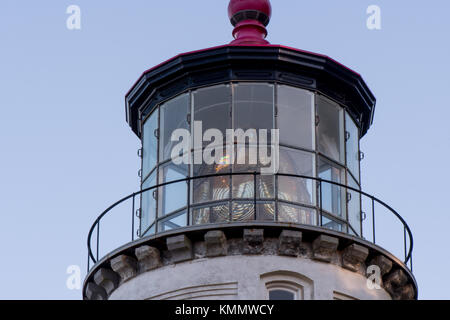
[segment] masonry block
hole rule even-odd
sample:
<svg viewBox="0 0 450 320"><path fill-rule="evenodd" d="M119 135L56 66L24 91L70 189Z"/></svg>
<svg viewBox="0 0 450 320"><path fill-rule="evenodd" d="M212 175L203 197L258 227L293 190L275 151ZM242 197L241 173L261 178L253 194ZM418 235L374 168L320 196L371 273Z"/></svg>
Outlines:
<svg viewBox="0 0 450 320"><path fill-rule="evenodd" d="M104 288L92 282L89 282L86 287L85 291L85 295L88 300L106 300L107 298L107 294Z"/></svg>
<svg viewBox="0 0 450 320"><path fill-rule="evenodd" d="M339 242L338 238L333 237L325 235L321 235L313 241L312 247L313 251L313 259L325 262L331 262L333 255L336 253Z"/></svg>
<svg viewBox="0 0 450 320"><path fill-rule="evenodd" d="M375 257L370 261L369 265L377 265L380 269L381 275L383 276L391 271L392 267L392 261L384 256L383 255L379 255Z"/></svg>
<svg viewBox="0 0 450 320"><path fill-rule="evenodd" d="M145 245L135 249L135 254L138 260L138 272L144 272L158 268L162 265L160 252L157 248Z"/></svg>
<svg viewBox="0 0 450 320"><path fill-rule="evenodd" d="M368 248L362 246L357 244L352 244L344 249L342 256L342 265L343 267L355 272L359 271L364 263L368 256L369 252Z"/></svg>
<svg viewBox="0 0 450 320"><path fill-rule="evenodd" d="M176 263L185 261L192 260L194 256L193 253L192 243L189 238L184 235L177 235L179 236L170 237L166 239L166 243L169 251L171 255L172 262Z"/></svg>
<svg viewBox="0 0 450 320"><path fill-rule="evenodd" d="M278 254L282 255L291 256L297 256L299 252L300 246L302 239L302 233L299 231L287 230L283 230L280 235L279 240L278 250Z"/></svg>
<svg viewBox="0 0 450 320"><path fill-rule="evenodd" d="M125 255L119 255L110 261L112 270L118 273L123 281L126 281L136 276L137 274L137 263L136 259L133 258Z"/></svg>
<svg viewBox="0 0 450 320"><path fill-rule="evenodd" d="M402 300L413 300L415 297L415 290L413 285L411 284L409 284L404 286L399 290L398 291Z"/></svg>
<svg viewBox="0 0 450 320"><path fill-rule="evenodd" d="M244 242L243 251L244 254L259 254L261 253L263 249L264 235L264 230L262 229L244 229L244 233L243 238Z"/></svg>
<svg viewBox="0 0 450 320"><path fill-rule="evenodd" d="M390 283L395 288L405 285L408 280L407 276L406 275L403 270L399 269L396 270L387 275L386 280L385 278L386 283Z"/></svg>
<svg viewBox="0 0 450 320"><path fill-rule="evenodd" d="M120 280L120 276L115 272L110 269L102 268L95 273L94 278L94 282L99 286L103 287L106 292L108 296L118 287Z"/></svg>
<svg viewBox="0 0 450 320"><path fill-rule="evenodd" d="M392 299L395 300L413 300L415 296L415 290L412 284L409 284L398 287L396 287L390 282L385 282L384 287L385 290L390 294Z"/></svg>
<svg viewBox="0 0 450 320"><path fill-rule="evenodd" d="M218 230L214 230L206 233L204 237L205 241L206 251L206 256L208 257L212 257L223 256L227 255L227 240L225 235L223 231Z"/></svg>
<svg viewBox="0 0 450 320"><path fill-rule="evenodd" d="M412 285L407 283L408 279L404 271L400 269L397 269L385 276L384 283L384 287L386 291L390 294L393 300L403 300L414 299L415 294L415 290Z"/></svg>

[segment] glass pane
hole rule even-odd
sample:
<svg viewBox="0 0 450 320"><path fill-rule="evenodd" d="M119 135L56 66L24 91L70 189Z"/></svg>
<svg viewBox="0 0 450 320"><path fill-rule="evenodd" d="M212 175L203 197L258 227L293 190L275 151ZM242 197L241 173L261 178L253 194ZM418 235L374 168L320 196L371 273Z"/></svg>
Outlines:
<svg viewBox="0 0 450 320"><path fill-rule="evenodd" d="M224 200L229 198L230 188L230 178L226 176L222 177L216 177L196 179L192 182L193 190L193 203L200 203L212 201Z"/></svg>
<svg viewBox="0 0 450 320"><path fill-rule="evenodd" d="M281 222L295 223L311 225L316 225L316 210L309 208L291 205L280 202L278 204L278 221Z"/></svg>
<svg viewBox="0 0 450 320"><path fill-rule="evenodd" d="M322 216L322 226L328 229L341 232L346 232L346 228L344 224L341 223L330 219L324 216Z"/></svg>
<svg viewBox="0 0 450 320"><path fill-rule="evenodd" d="M156 130L158 127L158 108L152 114L146 121L144 125L143 132L143 162L142 167L143 173L142 177L146 177L149 172L154 168L157 162L157 157L158 147L157 143Z"/></svg>
<svg viewBox="0 0 450 320"><path fill-rule="evenodd" d="M269 130L274 128L274 86L270 84L256 83L240 83L234 86L234 120L233 122L235 130L239 128L245 131L248 129L267 129Z"/></svg>
<svg viewBox="0 0 450 320"><path fill-rule="evenodd" d="M359 165L360 167L359 154L359 131L357 127L350 116L346 112L346 156L347 166L355 178L359 181L360 177L359 176L360 172Z"/></svg>
<svg viewBox="0 0 450 320"><path fill-rule="evenodd" d="M233 198L250 199L254 199L255 193L254 185L255 179L254 175L232 175L232 186L233 190L232 194ZM263 175L256 175L256 185L257 199L274 199L274 185L275 177L271 175L267 176Z"/></svg>
<svg viewBox="0 0 450 320"><path fill-rule="evenodd" d="M254 203L252 202L243 202L233 201L232 204L232 220L235 221L243 221L254 220L254 210L255 212Z"/></svg>
<svg viewBox="0 0 450 320"><path fill-rule="evenodd" d="M278 108L278 127L280 130L280 143L292 146L314 150L314 125L315 121L314 116L314 94L306 90L296 88L288 86L280 85L278 88L277 96L278 102L277 106Z"/></svg>
<svg viewBox="0 0 450 320"><path fill-rule="evenodd" d="M222 134L223 140L225 140L226 134L226 129L231 129L231 85L221 85L217 86L209 87L197 90L193 94L194 114L193 121L202 121L202 131L201 136L203 137L204 132L209 129L219 129ZM205 147L212 143L212 141L203 141L203 147ZM194 134L197 134L194 128Z"/></svg>
<svg viewBox="0 0 450 320"><path fill-rule="evenodd" d="M294 177L278 176L278 199L287 201L313 205L315 202L315 180ZM280 150L280 166L279 173L303 175L309 177L315 177L315 172L314 155L311 153L288 148L281 147Z"/></svg>
<svg viewBox="0 0 450 320"><path fill-rule="evenodd" d="M350 233L356 232L356 235L361 236L361 194L352 190L348 190L348 207L349 221L350 225L355 231ZM359 186L353 178L348 174L348 185L356 189L360 190ZM353 231L350 227L348 231Z"/></svg>
<svg viewBox="0 0 450 320"><path fill-rule="evenodd" d="M193 177L217 174L224 174L219 176L206 178L193 179L191 184L192 186L192 203L201 203L219 200L229 199L230 195L230 189L231 179L229 175L231 171L231 165L225 156L224 159L221 163L209 165L204 163L199 165L195 164L193 166Z"/></svg>
<svg viewBox="0 0 450 320"><path fill-rule="evenodd" d="M250 147L247 145L235 145L235 156L236 160L232 167L233 173L252 173L258 171L257 158L257 147ZM232 194L233 198L254 198L254 185L255 179L254 175L232 175Z"/></svg>
<svg viewBox="0 0 450 320"><path fill-rule="evenodd" d="M188 197L187 189L188 183L185 181L181 181L164 186L160 188L159 207L159 216L163 216L187 206L187 195ZM188 166L184 164L176 165L172 162L168 162L160 167L160 174L159 179L161 184L162 183L183 179L189 176L188 171Z"/></svg>
<svg viewBox="0 0 450 320"><path fill-rule="evenodd" d="M258 201L257 206L257 220L262 221L275 221L275 203L273 202L269 202L259 203Z"/></svg>
<svg viewBox="0 0 450 320"><path fill-rule="evenodd" d="M257 176L257 195L258 199L274 199L275 197L275 176L269 175L259 175L261 176Z"/></svg>
<svg viewBox="0 0 450 320"><path fill-rule="evenodd" d="M155 221L156 213L156 189L152 189L141 194L142 211L141 212L141 234L143 234L151 224ZM149 188L156 185L156 169L145 181L142 186L142 190Z"/></svg>
<svg viewBox="0 0 450 320"><path fill-rule="evenodd" d="M342 218L342 219L346 219L346 189L342 187L335 185L331 183L323 182L322 185L322 201L321 205L323 210L336 215ZM339 166L324 158L320 157L319 159L318 170L319 170L318 175L321 179L338 183L345 184L345 171Z"/></svg>
<svg viewBox="0 0 450 320"><path fill-rule="evenodd" d="M317 111L319 119L318 130L318 147L320 152L334 160L344 163L344 130L343 111L338 104L335 103L319 95L317 97Z"/></svg>
<svg viewBox="0 0 450 320"><path fill-rule="evenodd" d="M141 236L143 237L153 235L155 234L155 225L157 224L153 225L150 229L147 230L149 231L144 232L146 233Z"/></svg>
<svg viewBox="0 0 450 320"><path fill-rule="evenodd" d="M233 198L254 198L255 194L255 188L254 183L255 177L251 173L260 172L261 166L258 161L257 156L254 156L254 161L249 159L253 158L249 155L254 151L248 147L250 146L245 147L242 145L236 145L235 150L236 160L233 166L233 173L249 173L249 175L232 175ZM275 181L275 177L272 175L256 175L256 195L258 199L274 199ZM257 150L253 152L257 152Z"/></svg>
<svg viewBox="0 0 450 320"><path fill-rule="evenodd" d="M284 290L272 290L270 291L269 292L269 300L295 300L295 294L292 292Z"/></svg>
<svg viewBox="0 0 450 320"><path fill-rule="evenodd" d="M232 182L233 190L232 192L233 198L242 198L253 199L254 197L254 176L252 175L234 175L232 178Z"/></svg>
<svg viewBox="0 0 450 320"><path fill-rule="evenodd" d="M172 134L175 130L180 128L189 129L188 119L189 105L189 94L183 94L163 104L160 109L160 162L169 159L171 155L172 148L180 142L178 141L171 142L171 138Z"/></svg>
<svg viewBox="0 0 450 320"><path fill-rule="evenodd" d="M192 225L199 225L204 224L217 223L228 222L230 217L229 212L229 206L228 202L223 204L199 208L192 209Z"/></svg>
<svg viewBox="0 0 450 320"><path fill-rule="evenodd" d="M169 218L165 219L158 224L158 232L160 232L172 230L177 229L182 227L186 227L187 223L187 218L186 211L183 211L175 215L170 216Z"/></svg>

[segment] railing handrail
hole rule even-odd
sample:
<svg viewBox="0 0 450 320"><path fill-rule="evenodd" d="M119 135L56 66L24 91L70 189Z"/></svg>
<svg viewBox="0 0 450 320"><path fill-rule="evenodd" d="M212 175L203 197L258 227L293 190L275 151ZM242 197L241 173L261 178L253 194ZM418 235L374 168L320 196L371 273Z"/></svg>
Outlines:
<svg viewBox="0 0 450 320"><path fill-rule="evenodd" d="M251 175L257 176L258 175L263 175L259 172L229 172L227 173L222 173L210 174L192 177L187 177L158 184L152 186L133 193L117 201L105 210L96 218L89 231L87 239L88 257L88 271L89 271L89 259L91 259L95 265L97 260L92 253L91 242L92 235L96 227L99 228L99 224L102 218L109 212L117 206L133 197L133 205L135 197L151 190L166 186L172 184L183 182L189 182L193 180L224 176ZM391 207L381 200L359 189L336 182L316 177L295 174L283 173L277 173L272 176L282 176L289 177L312 180L321 183L327 183L356 192L369 198L372 200L372 207L375 201L376 202L383 206L396 216L403 225L404 229L408 234L409 238L409 250L406 250L406 238L405 241L405 258L404 263L406 266L412 257L413 245L413 235L408 225L401 215L398 213ZM320 214L324 213L322 206ZM375 228L375 221L373 221L374 230ZM98 240L99 234L98 232L97 237L97 242ZM347 224L351 227L350 223ZM256 198L256 192L254 196ZM97 251L98 249L98 243L97 245Z"/></svg>

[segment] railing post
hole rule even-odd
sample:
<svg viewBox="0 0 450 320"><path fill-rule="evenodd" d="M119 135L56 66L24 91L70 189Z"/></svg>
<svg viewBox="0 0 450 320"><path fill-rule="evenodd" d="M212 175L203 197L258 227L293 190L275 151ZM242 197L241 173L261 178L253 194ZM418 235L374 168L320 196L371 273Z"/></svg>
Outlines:
<svg viewBox="0 0 450 320"><path fill-rule="evenodd" d="M257 220L257 202L256 198L257 188L256 184L257 182L257 173L256 170L253 174L254 192L254 220Z"/></svg>
<svg viewBox="0 0 450 320"><path fill-rule="evenodd" d="M100 230L99 232L100 225L100 221L98 221L97 224L97 242L96 255L96 259L98 262L99 258L99 238Z"/></svg>
<svg viewBox="0 0 450 320"><path fill-rule="evenodd" d="M132 209L131 213L132 219L132 228L131 232L132 236L131 238L133 242L134 241L135 225L135 193L133 193L132 202Z"/></svg>
<svg viewBox="0 0 450 320"><path fill-rule="evenodd" d="M319 212L320 216L320 226L323 226L323 216L322 199L322 180L319 180L319 191L320 189L319 193L320 201L319 200L320 208Z"/></svg>
<svg viewBox="0 0 450 320"><path fill-rule="evenodd" d="M371 198L372 202L372 214L373 230L373 243L376 244L375 225L375 201L373 197Z"/></svg>
<svg viewBox="0 0 450 320"><path fill-rule="evenodd" d="M407 251L406 236L406 228L404 225L404 256L406 261L407 255Z"/></svg>
<svg viewBox="0 0 450 320"><path fill-rule="evenodd" d="M191 215L190 211L191 203L191 181L189 177L187 177L187 224L185 225L189 226L191 225L191 221L190 217Z"/></svg>

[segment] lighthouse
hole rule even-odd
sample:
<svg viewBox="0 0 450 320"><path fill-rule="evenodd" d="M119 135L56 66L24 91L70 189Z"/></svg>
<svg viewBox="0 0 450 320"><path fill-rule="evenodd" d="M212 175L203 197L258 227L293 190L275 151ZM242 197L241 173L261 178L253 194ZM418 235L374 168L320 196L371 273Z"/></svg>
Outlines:
<svg viewBox="0 0 450 320"><path fill-rule="evenodd" d="M89 300L196 300L200 299L229 300L385 300L417 299L418 287L412 271L413 235L403 217L386 203L362 190L360 141L373 124L376 99L360 75L327 56L267 42L266 36L273 9L269 0L230 0L227 14L233 27L231 43L178 55L144 72L126 95L126 121L143 145L138 152L142 165L140 171L141 185L139 190L117 201L98 216L88 233L88 270L83 289L83 298ZM130 232L130 239L111 251L102 252L102 221L124 205L130 208L126 212L131 227L116 224L117 232ZM389 216L397 221L400 243L380 242L379 237L388 229L381 215ZM395 253L390 247L403 249Z"/></svg>

